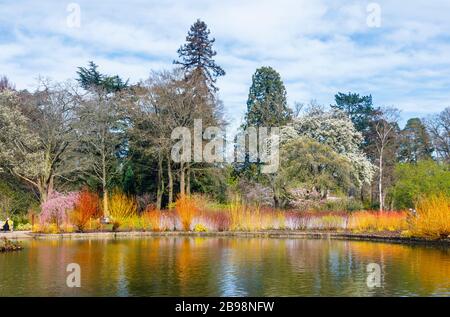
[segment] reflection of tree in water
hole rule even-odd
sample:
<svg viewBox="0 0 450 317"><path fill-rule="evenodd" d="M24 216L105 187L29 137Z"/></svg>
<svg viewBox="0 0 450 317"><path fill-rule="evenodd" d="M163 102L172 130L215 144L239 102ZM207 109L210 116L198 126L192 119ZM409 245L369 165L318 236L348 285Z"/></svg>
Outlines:
<svg viewBox="0 0 450 317"><path fill-rule="evenodd" d="M129 290L131 294L140 294L144 293L163 296L214 295L217 290L217 281L215 278L217 271L216 267L219 262L217 258L220 248L217 247L219 243L218 239L192 238L176 237L178 238L160 238L136 240L137 246L132 249L136 250L128 260L127 271L127 276L130 281L129 286Z"/></svg>
<svg viewBox="0 0 450 317"><path fill-rule="evenodd" d="M356 256L364 261L368 261L377 262L378 259L382 260L382 269L384 273L384 287L377 291L377 295L409 295L409 291L403 291L406 285L408 290L415 289L415 294L421 296L425 296L437 293L444 293L449 294L450 290L450 249L445 247L442 248L392 244L361 242L351 244L352 250Z"/></svg>
<svg viewBox="0 0 450 317"><path fill-rule="evenodd" d="M363 270L349 254L349 248L347 242L330 240L307 240L300 239L296 240L288 240L288 256L292 271L296 272L294 277L297 282L296 288L292 290L297 295L320 295L324 296L347 295L356 295L361 294L362 289L361 284L365 288L365 280L358 278Z"/></svg>
<svg viewBox="0 0 450 317"><path fill-rule="evenodd" d="M449 249L442 248L350 241L292 239L160 237L145 239L109 240L71 240L28 241L23 252L10 256L0 255L0 265L2 269L0 295L91 295L98 296L113 295L208 296L232 295L251 296L348 295L361 296L384 295L428 295L432 294L449 295L450 259ZM370 263L379 263L383 271L383 288L369 289L366 284L366 266ZM66 268L68 263L78 263L81 267L82 288L72 290L66 286Z"/></svg>

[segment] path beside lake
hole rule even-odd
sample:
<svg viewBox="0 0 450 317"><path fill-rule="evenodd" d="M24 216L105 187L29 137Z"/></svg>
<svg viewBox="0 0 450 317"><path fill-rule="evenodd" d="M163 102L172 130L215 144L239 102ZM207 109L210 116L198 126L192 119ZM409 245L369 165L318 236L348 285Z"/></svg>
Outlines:
<svg viewBox="0 0 450 317"><path fill-rule="evenodd" d="M450 239L432 240L428 240L417 238L402 237L399 233L391 232L365 233L339 232L301 231L266 230L268 231L247 232L231 231L221 232L179 232L175 231L159 232L99 232L77 233L46 234L36 233L29 231L4 232L0 233L0 240L4 237L15 240L32 239L107 239L130 238L159 237L250 237L273 238L303 238L353 240L398 243L403 243L438 244L450 246Z"/></svg>

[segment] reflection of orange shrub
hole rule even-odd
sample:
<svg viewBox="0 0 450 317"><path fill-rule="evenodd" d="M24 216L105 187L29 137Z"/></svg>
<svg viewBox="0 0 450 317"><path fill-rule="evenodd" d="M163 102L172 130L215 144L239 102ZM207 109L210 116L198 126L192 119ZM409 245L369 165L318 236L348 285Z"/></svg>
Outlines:
<svg viewBox="0 0 450 317"><path fill-rule="evenodd" d="M194 199L187 195L182 195L177 199L176 204L176 210L181 222L183 229L183 230L188 231L191 229L191 225L194 218L198 210Z"/></svg>
<svg viewBox="0 0 450 317"><path fill-rule="evenodd" d="M73 210L70 215L70 219L72 223L77 229L79 231L84 231L87 225L91 218L100 217L99 199L98 195L87 190L83 190L79 195L78 199Z"/></svg>
<svg viewBox="0 0 450 317"><path fill-rule="evenodd" d="M447 238L450 234L450 197L441 194L439 195L434 195L430 197L421 199L417 205L417 215L412 217L411 222L411 235L421 237L434 239L439 238Z"/></svg>
<svg viewBox="0 0 450 317"><path fill-rule="evenodd" d="M407 214L404 212L399 212L387 211L385 212L356 212L351 215L349 220L348 229L358 231L399 231L407 229Z"/></svg>

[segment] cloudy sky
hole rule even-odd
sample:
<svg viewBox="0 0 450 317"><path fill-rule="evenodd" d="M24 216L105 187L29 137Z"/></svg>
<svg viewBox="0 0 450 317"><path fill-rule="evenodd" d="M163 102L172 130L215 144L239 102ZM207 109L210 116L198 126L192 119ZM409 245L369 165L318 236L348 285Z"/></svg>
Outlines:
<svg viewBox="0 0 450 317"><path fill-rule="evenodd" d="M402 110L403 120L411 116L422 116L439 111L450 105L450 0L406 1L395 0L375 2L376 6L370 5L371 1L309 0L221 0L63 1L14 1L0 0L0 74L5 74L20 88L34 89L38 75L57 80L74 79L77 68L92 60L98 64L102 73L117 74L134 82L147 78L150 71L172 68L177 49L184 41L188 28L198 17L207 23L216 39L217 61L228 73L218 83L228 119L236 126L242 118L252 74L258 66L271 66L280 72L287 88L289 103L300 102L306 103L313 99L324 105L332 104L335 93L352 91L362 94L372 94L376 105L396 106ZM80 7L80 26L74 25L71 2ZM377 20L377 8L381 9L379 27L373 27Z"/></svg>

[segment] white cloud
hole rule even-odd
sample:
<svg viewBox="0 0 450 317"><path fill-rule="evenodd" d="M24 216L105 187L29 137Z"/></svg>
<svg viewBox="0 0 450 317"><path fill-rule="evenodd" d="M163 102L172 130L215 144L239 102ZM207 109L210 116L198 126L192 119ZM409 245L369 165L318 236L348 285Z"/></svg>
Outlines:
<svg viewBox="0 0 450 317"><path fill-rule="evenodd" d="M270 65L279 71L286 83L290 102L308 102L311 98L327 105L333 101L333 95L339 91L353 91L373 94L376 103L398 106L407 112L425 112L438 111L449 105L450 42L449 1L428 1L425 7L420 1L403 2L381 0L382 28L369 28L366 23L368 1L314 0L232 0L224 1L204 0L182 1L74 1L81 5L81 29L68 28L66 24L68 1L30 1L3 2L0 20L0 73L5 73L16 83L17 88L29 88L33 86L38 75L48 76L56 80L72 79L78 66L86 65L87 61L94 60L105 73L117 74L136 82L146 77L151 69L171 68L178 47L182 44L189 26L198 18L205 19L216 39L217 60L228 73L218 81L225 107L230 117L237 121L243 114L252 74L258 66Z"/></svg>

